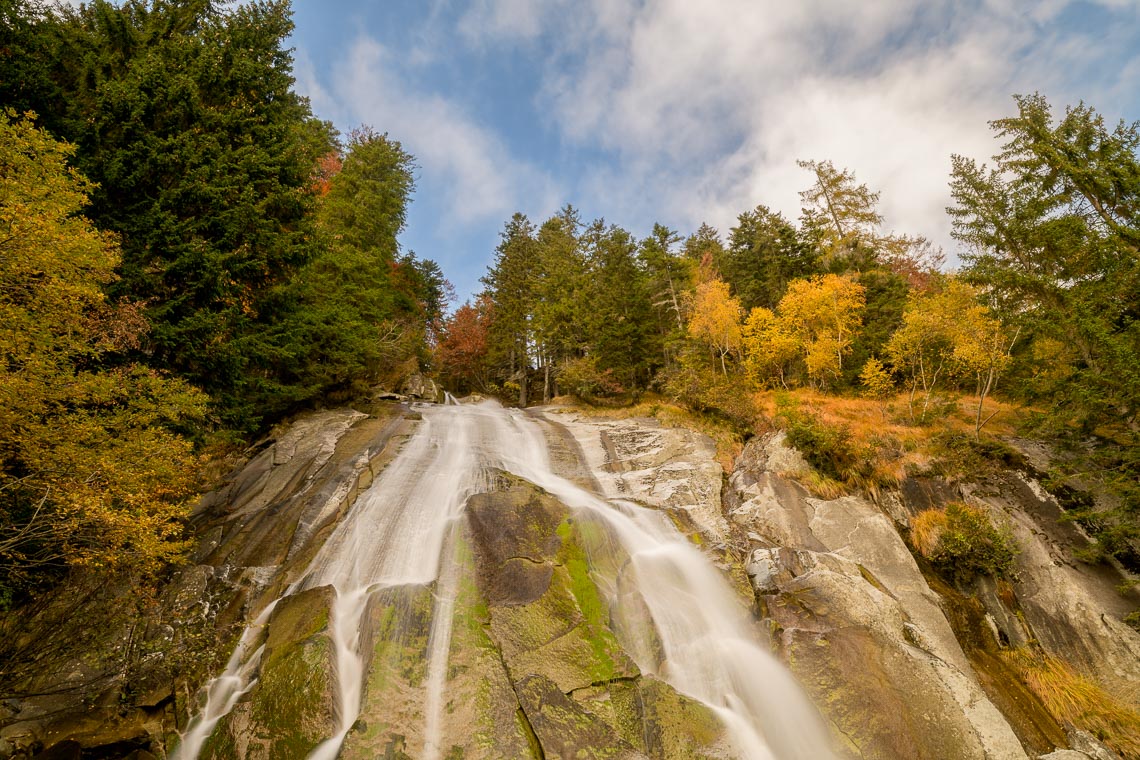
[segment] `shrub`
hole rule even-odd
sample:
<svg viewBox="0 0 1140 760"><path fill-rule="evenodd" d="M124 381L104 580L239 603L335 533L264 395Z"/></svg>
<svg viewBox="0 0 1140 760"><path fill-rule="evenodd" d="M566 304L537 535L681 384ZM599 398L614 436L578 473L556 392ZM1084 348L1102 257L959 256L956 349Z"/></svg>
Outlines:
<svg viewBox="0 0 1140 760"><path fill-rule="evenodd" d="M790 401L786 395L781 394L776 397L777 417L785 431L789 443L797 449L810 464L826 476L857 486L867 485L874 474L871 453L855 443L849 430L844 425L828 425L811 412Z"/></svg>
<svg viewBox="0 0 1140 760"><path fill-rule="evenodd" d="M935 568L957 582L966 582L979 575L1006 577L1012 575L1016 546L1009 530L996 528L983 510L963 503L952 502L943 509L924 510L911 520L911 543L918 553L929 560Z"/></svg>
<svg viewBox="0 0 1140 760"><path fill-rule="evenodd" d="M594 357L587 356L563 361L558 368L558 382L560 390L587 401L598 397L613 396L625 391L616 378L612 369L600 370Z"/></svg>

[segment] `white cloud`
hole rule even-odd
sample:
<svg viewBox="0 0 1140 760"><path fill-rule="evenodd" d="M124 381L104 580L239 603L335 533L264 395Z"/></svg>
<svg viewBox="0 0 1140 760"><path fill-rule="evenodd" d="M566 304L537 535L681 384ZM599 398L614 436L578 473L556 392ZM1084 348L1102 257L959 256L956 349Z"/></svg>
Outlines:
<svg viewBox="0 0 1140 760"><path fill-rule="evenodd" d="M1067 75L1106 54L1104 43L1067 29L1062 17L1069 4L1063 0L1035 4L1014 0L865 0L855 3L832 0L729 0L578 3L570 15L560 0L547 0L519 12L516 0L480 0L468 17L464 33L473 44L516 40L546 51L544 85L537 105L564 139L587 150L600 146L617 162L587 167L581 190L618 219L658 218L679 225L708 220L726 232L739 212L763 202L794 218L799 211L798 193L809 181L796 158L831 159L880 192L887 223L902 231L926 234L951 247L947 217L949 158L955 152L986 159L996 148L987 121L1011 112L1013 92L1043 91L1059 106L1076 98L1065 87ZM1101 5L1135 10L1136 0L1101 0ZM1140 62L1121 71L1121 81L1134 81ZM1124 35L1115 43L1121 50L1136 38ZM1103 91L1120 92L1112 82Z"/></svg>
<svg viewBox="0 0 1140 760"><path fill-rule="evenodd" d="M507 148L491 130L479 124L456 103L437 95L413 89L401 79L390 55L379 43L367 38L360 38L352 47L336 76L335 97L350 113L349 118L389 133L414 155L422 173L435 188L446 188L443 192L450 213L444 222L464 224L487 219L503 219L519 208L544 211L556 207L559 195L552 180L543 172L530 165L512 158ZM310 94L323 92L318 85Z"/></svg>

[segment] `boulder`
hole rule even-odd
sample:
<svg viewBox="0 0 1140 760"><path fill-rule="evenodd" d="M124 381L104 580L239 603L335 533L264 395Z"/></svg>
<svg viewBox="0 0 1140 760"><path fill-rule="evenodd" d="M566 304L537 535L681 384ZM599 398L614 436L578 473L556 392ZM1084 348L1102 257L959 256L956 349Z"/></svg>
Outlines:
<svg viewBox="0 0 1140 760"><path fill-rule="evenodd" d="M442 401L443 393L432 379L418 372L414 372L406 377L401 384L400 393L408 398L436 402Z"/></svg>
<svg viewBox="0 0 1140 760"><path fill-rule="evenodd" d="M231 760L250 758L304 757L336 729L335 647L329 631L329 611L335 598L335 590L326 586L295 593L279 601L267 623L267 637L261 661L259 681L248 697L220 721L202 749L201 757Z"/></svg>

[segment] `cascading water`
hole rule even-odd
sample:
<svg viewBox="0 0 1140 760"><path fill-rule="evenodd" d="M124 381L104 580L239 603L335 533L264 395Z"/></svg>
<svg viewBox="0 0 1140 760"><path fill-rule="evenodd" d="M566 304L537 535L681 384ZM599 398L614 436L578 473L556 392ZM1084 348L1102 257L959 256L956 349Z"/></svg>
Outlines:
<svg viewBox="0 0 1140 760"><path fill-rule="evenodd" d="M448 547L468 496L488 490L493 470L501 469L543 488L581 516L605 527L611 551L627 559L604 570L600 562L591 572L620 624L623 610L619 587L636 594L659 647L645 647L635 625L616 626L622 643L643 673L655 674L682 693L707 705L719 716L742 759L815 760L832 756L814 710L787 673L755 640L744 609L719 571L658 512L629 503L604 499L557 475L551 468L542 428L522 411L504 409L492 402L456 405L450 397L447 405L422 407L423 424L372 486L359 498L317 554L304 576L282 596L321 586L332 586L337 593L330 612L330 628L335 647L338 729L310 755L318 760L334 759L359 714L365 678L362 625L370 598L383 588L436 582L428 646L424 704L424 758L440 758L444 691L458 568ZM206 686L203 710L191 723L175 756L179 760L196 759L214 726L254 685L261 652L260 633L273 608L271 604L247 630L223 674Z"/></svg>

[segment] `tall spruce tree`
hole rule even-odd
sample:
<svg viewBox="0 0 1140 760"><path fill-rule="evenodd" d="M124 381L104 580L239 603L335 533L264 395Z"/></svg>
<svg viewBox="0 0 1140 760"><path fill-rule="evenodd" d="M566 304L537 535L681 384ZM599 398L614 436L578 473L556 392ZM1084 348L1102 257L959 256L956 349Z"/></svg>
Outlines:
<svg viewBox="0 0 1140 760"><path fill-rule="evenodd" d="M657 332L654 328L647 274L637 258L637 243L629 232L617 226L607 226L601 219L591 225L584 235L589 264L589 284L585 292L588 307L584 312L589 336L588 341L597 369L603 372L609 371L623 389L635 391L646 386L660 352Z"/></svg>
<svg viewBox="0 0 1140 760"><path fill-rule="evenodd" d="M250 350L263 344L249 337L265 330L280 302L271 294L313 256L313 237L307 223L314 197L307 190L315 163L331 146L331 128L312 117L307 102L293 91L292 60L285 41L292 29L289 4L281 0L226 6L207 0L182 3L131 0L118 4L97 0L76 8L23 6L34 40L17 51L22 69L37 73L37 83L19 92L21 106L37 110L46 126L78 147L73 161L96 184L88 214L97 226L118 233L122 244L120 276L109 288L115 298L144 303L152 328L141 351L153 363L173 370L213 393L227 422L248 427L250 410L230 405L242 396L247 372L258 359Z"/></svg>
<svg viewBox="0 0 1140 760"><path fill-rule="evenodd" d="M494 260L485 276L481 280L494 307L495 318L489 329L488 344L489 358L497 378L502 382L516 384L519 406L527 405L533 342L533 327L534 287L538 262L538 248L534 226L525 215L516 212L501 233Z"/></svg>
<svg viewBox="0 0 1140 760"><path fill-rule="evenodd" d="M719 264L720 273L729 284L746 312L757 306L772 309L778 304L791 280L819 273L818 253L807 241L803 240L795 226L782 216L761 205L738 216L738 225L731 228L728 244Z"/></svg>

